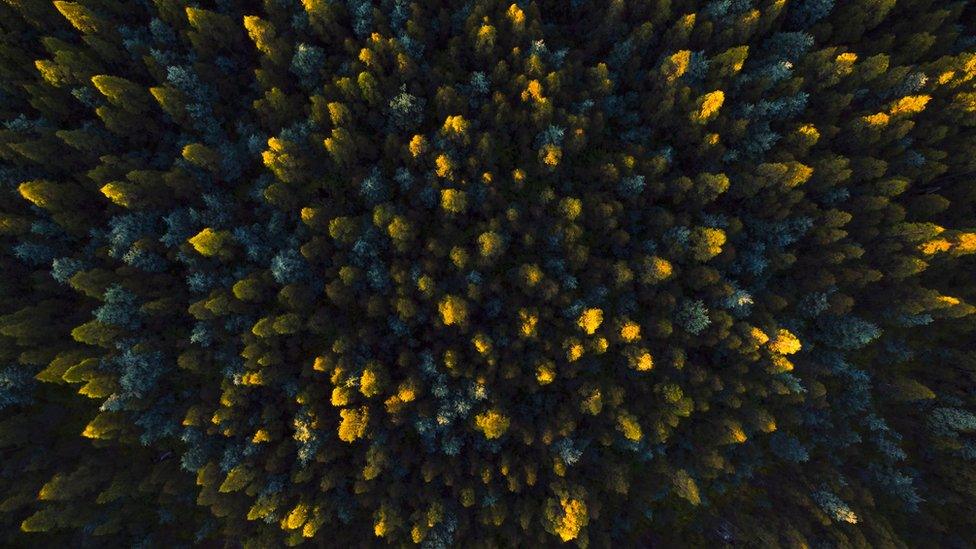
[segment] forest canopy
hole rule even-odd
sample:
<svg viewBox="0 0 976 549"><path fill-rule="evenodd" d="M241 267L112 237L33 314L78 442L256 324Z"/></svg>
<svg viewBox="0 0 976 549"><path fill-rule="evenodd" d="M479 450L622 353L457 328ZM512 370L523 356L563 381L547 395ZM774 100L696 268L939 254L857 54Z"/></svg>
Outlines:
<svg viewBox="0 0 976 549"><path fill-rule="evenodd" d="M0 546L101 547L421 546L426 547L966 547L976 544L976 67L976 4L962 0L470 0L459 2L392 0L0 0Z"/></svg>

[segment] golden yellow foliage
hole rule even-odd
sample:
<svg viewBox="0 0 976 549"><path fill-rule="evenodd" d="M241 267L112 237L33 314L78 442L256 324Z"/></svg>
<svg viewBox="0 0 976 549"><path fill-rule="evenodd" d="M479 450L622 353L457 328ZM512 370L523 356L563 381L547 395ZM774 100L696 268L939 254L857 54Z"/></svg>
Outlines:
<svg viewBox="0 0 976 549"><path fill-rule="evenodd" d="M941 252L945 252L952 248L952 244L947 240L943 238L937 238L923 243L918 246L919 251L926 255L932 255Z"/></svg>
<svg viewBox="0 0 976 549"><path fill-rule="evenodd" d="M249 36L254 43L258 50L271 57L273 53L271 42L275 39L275 32L272 24L256 16L244 16L244 26Z"/></svg>
<svg viewBox="0 0 976 549"><path fill-rule="evenodd" d="M382 390L381 373L377 365L373 364L366 367L363 372L360 378L360 392L368 398L378 395Z"/></svg>
<svg viewBox="0 0 976 549"><path fill-rule="evenodd" d="M88 8L81 4L76 2L60 1L53 2L55 7L69 22L74 28L84 33L93 33L98 31L99 25L99 21Z"/></svg>
<svg viewBox="0 0 976 549"><path fill-rule="evenodd" d="M524 26L525 16L523 11L517 4L513 3L509 7L506 13L507 18L511 21L513 27L516 31L520 31Z"/></svg>
<svg viewBox="0 0 976 549"><path fill-rule="evenodd" d="M300 211L300 217L303 222L310 227L319 224L322 220L323 209L316 207L303 207Z"/></svg>
<svg viewBox="0 0 976 549"><path fill-rule="evenodd" d="M504 415L497 410L493 409L476 416L475 421L477 429L483 433L486 438L491 439L500 438L508 429L511 421Z"/></svg>
<svg viewBox="0 0 976 549"><path fill-rule="evenodd" d="M694 249L694 258L699 261L706 261L720 254L726 241L726 233L721 229L706 227L697 227L693 230L690 238Z"/></svg>
<svg viewBox="0 0 976 549"><path fill-rule="evenodd" d="M673 270L672 264L667 260L656 256L649 259L649 269L644 272L642 279L645 283L655 283L660 282L672 276Z"/></svg>
<svg viewBox="0 0 976 549"><path fill-rule="evenodd" d="M964 232L957 234L952 251L952 255L966 255L976 253L976 233L972 232Z"/></svg>
<svg viewBox="0 0 976 549"><path fill-rule="evenodd" d="M247 372L241 378L241 385L248 386L259 386L264 384L266 382L263 371Z"/></svg>
<svg viewBox="0 0 976 549"><path fill-rule="evenodd" d="M557 521L555 525L555 531L562 541L565 542L575 539L588 522L587 508L584 502L578 499L563 498L560 502L562 509L562 515Z"/></svg>
<svg viewBox="0 0 976 549"><path fill-rule="evenodd" d="M312 514L302 529L302 536L306 538L313 538L318 530L326 523L326 516L321 512L319 507L315 506L313 509Z"/></svg>
<svg viewBox="0 0 976 549"><path fill-rule="evenodd" d="M453 178L454 163L448 155L441 153L435 160L435 171L438 176L449 180Z"/></svg>
<svg viewBox="0 0 976 549"><path fill-rule="evenodd" d="M954 71L950 70L942 73L938 76L937 81L939 85L944 85L950 82L957 73Z"/></svg>
<svg viewBox="0 0 976 549"><path fill-rule="evenodd" d="M918 246L918 250L927 255L931 255L943 252L949 252L953 256L958 256L976 253L976 233L970 232L959 232L946 237L942 237L930 240Z"/></svg>
<svg viewBox="0 0 976 549"><path fill-rule="evenodd" d="M372 51L365 47L361 49L358 58L365 66L369 67L375 65L375 57Z"/></svg>
<svg viewBox="0 0 976 549"><path fill-rule="evenodd" d="M496 35L496 29L486 22L477 30L476 47L479 51L484 51L490 49L495 45Z"/></svg>
<svg viewBox="0 0 976 549"><path fill-rule="evenodd" d="M528 82L525 90L521 93L521 99L524 101L534 100L535 101L542 101L544 98L542 94L542 87L538 80L532 80Z"/></svg>
<svg viewBox="0 0 976 549"><path fill-rule="evenodd" d="M502 243L501 235L493 231L487 231L478 236L479 251L482 256L487 257L492 257L496 255L501 251Z"/></svg>
<svg viewBox="0 0 976 549"><path fill-rule="evenodd" d="M957 298L949 296L942 295L937 297L937 301L946 306L951 306L958 305L961 301Z"/></svg>
<svg viewBox="0 0 976 549"><path fill-rule="evenodd" d="M878 113L862 117L862 120L870 126L877 127L886 125L889 121L889 116L885 113Z"/></svg>
<svg viewBox="0 0 976 549"><path fill-rule="evenodd" d="M351 112L347 106L339 102L328 102L327 107L331 121L334 126L338 126L346 124L351 121Z"/></svg>
<svg viewBox="0 0 976 549"><path fill-rule="evenodd" d="M579 198L566 197L559 201L559 212L567 219L571 221L577 218L583 211L583 203Z"/></svg>
<svg viewBox="0 0 976 549"><path fill-rule="evenodd" d="M411 227L404 217L400 216L394 216L392 220L387 227L387 231L391 238L400 241L407 240L411 233L410 231Z"/></svg>
<svg viewBox="0 0 976 549"><path fill-rule="evenodd" d="M443 125L442 130L445 134L456 137L462 137L466 135L470 126L470 122L466 121L461 115L452 115L447 117Z"/></svg>
<svg viewBox="0 0 976 549"><path fill-rule="evenodd" d="M799 127L797 131L805 140L808 145L812 145L816 143L820 138L820 134L816 127L812 124L808 123Z"/></svg>
<svg viewBox="0 0 976 549"><path fill-rule="evenodd" d="M520 271L521 279L527 286L532 287L536 286L543 278L543 273L540 267L535 264L526 264L521 266Z"/></svg>
<svg viewBox="0 0 976 549"><path fill-rule="evenodd" d="M640 350L630 356L629 365L639 371L648 371L654 368L653 357L648 350Z"/></svg>
<svg viewBox="0 0 976 549"><path fill-rule="evenodd" d="M465 301L461 297L447 295L441 300L438 307L442 320L445 325L451 325L462 324L466 320L467 314L467 306Z"/></svg>
<svg viewBox="0 0 976 549"><path fill-rule="evenodd" d="M106 412L102 412L95 416L86 426L81 435L86 438L107 440L112 438L112 433L119 428L119 423L116 417Z"/></svg>
<svg viewBox="0 0 976 549"><path fill-rule="evenodd" d="M418 290L425 294L429 294L433 291L434 287L434 282L433 278L428 275L423 275L418 279L417 284Z"/></svg>
<svg viewBox="0 0 976 549"><path fill-rule="evenodd" d="M374 533L376 537L385 537L392 532L395 526L399 521L399 517L384 503L375 514L374 527Z"/></svg>
<svg viewBox="0 0 976 549"><path fill-rule="evenodd" d="M577 324L587 334L592 335L599 328L603 321L603 310L596 308L590 308L583 312L578 319Z"/></svg>
<svg viewBox="0 0 976 549"><path fill-rule="evenodd" d="M459 214L465 211L467 207L467 196L465 192L460 189L441 189L441 206L444 210L454 214Z"/></svg>
<svg viewBox="0 0 976 549"><path fill-rule="evenodd" d="M449 256L451 260L458 269L464 269L466 265L469 258L467 251L463 248L456 246L451 249Z"/></svg>
<svg viewBox="0 0 976 549"><path fill-rule="evenodd" d="M187 240L199 254L209 257L219 254L230 238L228 231L215 231L209 227L202 230L196 235Z"/></svg>
<svg viewBox="0 0 976 549"><path fill-rule="evenodd" d="M785 355L774 355L771 359L771 365L772 363L771 371L775 373L781 373L791 371L795 368L793 364Z"/></svg>
<svg viewBox="0 0 976 549"><path fill-rule="evenodd" d="M304 503L298 503L292 510L282 521L282 528L293 530L299 528L304 525L308 518L309 506Z"/></svg>
<svg viewBox="0 0 976 549"><path fill-rule="evenodd" d="M488 336L483 333L478 332L472 339L472 344L477 352L480 354L485 354L489 353L492 349L492 345L491 340Z"/></svg>
<svg viewBox="0 0 976 549"><path fill-rule="evenodd" d="M662 70L668 83L676 80L686 73L690 65L691 54L691 50L682 50L673 54L667 58L662 66Z"/></svg>
<svg viewBox="0 0 976 549"><path fill-rule="evenodd" d="M521 323L520 330L522 337L532 337L536 335L536 328L538 321L538 316L526 309L521 309L519 312L520 321Z"/></svg>
<svg viewBox="0 0 976 549"><path fill-rule="evenodd" d="M536 379L540 385L546 385L552 382L555 378L556 373L554 364L550 361L543 361L538 366L536 370Z"/></svg>
<svg viewBox="0 0 976 549"><path fill-rule="evenodd" d="M525 181L526 175L525 171L519 168L515 168L512 173L513 181L519 184L523 183Z"/></svg>
<svg viewBox="0 0 976 549"><path fill-rule="evenodd" d="M40 208L48 208L58 202L57 197L59 189L59 185L48 181L40 180L23 182L18 187L18 191L22 197Z"/></svg>
<svg viewBox="0 0 976 549"><path fill-rule="evenodd" d="M562 158L562 151L560 147L552 144L547 144L540 149L539 154L540 161L547 166L554 167L558 165Z"/></svg>
<svg viewBox="0 0 976 549"><path fill-rule="evenodd" d="M916 95L903 97L894 102L889 112L893 116L904 114L914 114L924 110L931 97L927 95Z"/></svg>
<svg viewBox="0 0 976 549"><path fill-rule="evenodd" d="M411 402L416 398L417 390L416 384L412 379L404 382L398 387L396 396L403 402Z"/></svg>
<svg viewBox="0 0 976 549"><path fill-rule="evenodd" d="M584 353L584 349L583 345L577 342L574 342L569 345L567 352L567 359L569 362L573 362L581 358Z"/></svg>
<svg viewBox="0 0 976 549"><path fill-rule="evenodd" d="M341 441L348 442L352 442L365 436L366 429L368 425L369 417L368 409L365 405L357 409L351 408L347 408L340 410L341 422L338 429L338 434Z"/></svg>
<svg viewBox="0 0 976 549"><path fill-rule="evenodd" d="M620 338L627 342L633 342L640 338L641 334L639 324L628 320L621 328L620 333Z"/></svg>
<svg viewBox="0 0 976 549"><path fill-rule="evenodd" d="M48 60L35 60L35 67L39 72L44 80L48 83L56 87L60 87L69 82L70 76L69 72L55 62Z"/></svg>
<svg viewBox="0 0 976 549"><path fill-rule="evenodd" d="M409 151L413 157L418 157L423 154L428 150L428 144L427 139L423 136L418 134L412 137L409 143Z"/></svg>
<svg viewBox="0 0 976 549"><path fill-rule="evenodd" d="M835 58L837 64L834 73L837 77L842 77L850 74L853 70L853 66L857 59L858 58L856 54L852 52L847 52L839 55Z"/></svg>
<svg viewBox="0 0 976 549"><path fill-rule="evenodd" d="M592 350L597 354L601 354L607 351L609 347L609 340L604 337L598 337L592 341L591 346Z"/></svg>
<svg viewBox="0 0 976 549"><path fill-rule="evenodd" d="M741 426L736 422L729 422L726 426L727 442L740 444L746 441L747 437Z"/></svg>
<svg viewBox="0 0 976 549"><path fill-rule="evenodd" d="M110 182L100 188L101 193L114 203L120 206L127 207L131 207L133 198L134 190L133 186L129 184L121 182Z"/></svg>
<svg viewBox="0 0 976 549"><path fill-rule="evenodd" d="M692 113L692 121L696 123L702 124L707 122L716 116L719 110L722 106L724 102L724 91L717 90L706 94L698 100L698 107L696 112Z"/></svg>
<svg viewBox="0 0 976 549"><path fill-rule="evenodd" d="M813 173L813 168L798 162L792 162L787 164L788 168L785 180L786 186L789 188L793 188L809 180Z"/></svg>
<svg viewBox="0 0 976 549"><path fill-rule="evenodd" d="M793 354L799 351L802 347L801 343L797 337L786 329L780 329L773 340L769 342L769 347L773 352L785 355Z"/></svg>
<svg viewBox="0 0 976 549"><path fill-rule="evenodd" d="M643 435L641 428L635 417L625 412L621 412L617 419L617 427L627 439L635 442L640 441Z"/></svg>

